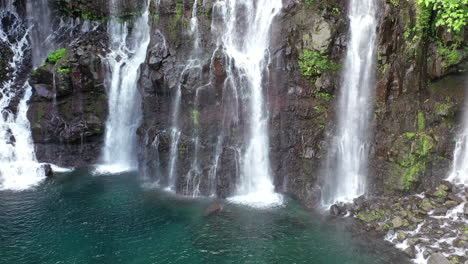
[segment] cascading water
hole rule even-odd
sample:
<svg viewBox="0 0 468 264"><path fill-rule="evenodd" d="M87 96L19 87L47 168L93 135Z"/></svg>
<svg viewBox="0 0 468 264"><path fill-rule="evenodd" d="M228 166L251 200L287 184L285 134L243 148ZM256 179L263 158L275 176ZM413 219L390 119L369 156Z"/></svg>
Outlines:
<svg viewBox="0 0 468 264"><path fill-rule="evenodd" d="M193 40L193 48L189 58L180 75L179 81L176 92L173 104L171 135L171 145L169 157L168 178L168 184L167 189L174 192L176 188L177 172L178 150L181 133L179 126L179 121L180 107L182 92L182 80L185 75L192 73L197 74L201 73L200 55L201 57L199 28L197 15L198 7L198 1L195 0L193 5L192 16L190 22L190 34ZM186 196L191 192L192 196L197 196L199 194L196 184L193 180L195 177L199 176L197 151L199 139L195 131L194 143L196 151L192 163L192 167L187 176L187 188L190 184L193 187L191 191L187 189L185 191Z"/></svg>
<svg viewBox="0 0 468 264"><path fill-rule="evenodd" d="M34 67L38 67L48 55L55 48L54 37L53 25L52 18L52 13L49 7L49 0L36 0L32 1L30 0L26 2L27 13L27 17L29 25L31 26L29 34L29 38L31 42L31 46L35 48L32 49L32 62Z"/></svg>
<svg viewBox="0 0 468 264"><path fill-rule="evenodd" d="M23 21L14 8L12 1L8 1L0 11L0 45L11 54L11 59L5 69L7 72L6 78L0 85L0 109L1 113L0 122L0 189L22 190L32 186L39 182L45 177L43 169L36 159L30 129L29 122L27 118L27 102L31 95L31 87L21 77L27 68L28 58L27 53L30 49L27 26L23 24ZM15 108L15 103L20 97L19 103Z"/></svg>
<svg viewBox="0 0 468 264"><path fill-rule="evenodd" d="M107 82L109 101L109 116L106 124L105 141L102 153L102 164L97 167L99 171L114 173L125 171L133 170L137 168L136 152L136 131L141 121L141 100L137 85L139 78L139 69L141 64L145 61L147 49L150 41L149 10L149 4L147 4L143 14L132 22L123 22L119 21L118 15L120 11L117 0L113 0L110 7L113 13L108 25L108 33L110 37L110 47L111 53L107 56L107 61L110 71L107 78Z"/></svg>
<svg viewBox="0 0 468 264"><path fill-rule="evenodd" d="M227 66L229 79L237 84L235 88L241 96L241 100L245 103L248 128L245 146L241 146L240 175L234 197L230 198L231 201L250 204L254 206L265 206L282 203L282 197L275 193L269 162L268 113L264 97L265 89L264 82L268 64L270 32L272 21L281 10L282 0L261 0L257 1L243 0L227 0L217 2L217 7L222 13L225 28L221 36L221 42L229 61L232 65ZM239 74L235 74L231 71L230 67L235 67Z"/></svg>
<svg viewBox="0 0 468 264"><path fill-rule="evenodd" d="M322 204L326 206L338 202L349 202L353 199L365 193L366 187L369 132L369 120L372 113L370 103L373 96L373 81L376 43L376 4L374 0L351 0L349 8L350 30L350 36L345 63L338 107L338 121L336 133L333 139L327 163L325 183L322 189Z"/></svg>
<svg viewBox="0 0 468 264"><path fill-rule="evenodd" d="M466 109L468 105L468 98L465 101L465 110L462 123L462 129L457 139L455 148L454 153L454 157L451 171L448 177L448 180L457 184L461 184L468 187L468 109Z"/></svg>

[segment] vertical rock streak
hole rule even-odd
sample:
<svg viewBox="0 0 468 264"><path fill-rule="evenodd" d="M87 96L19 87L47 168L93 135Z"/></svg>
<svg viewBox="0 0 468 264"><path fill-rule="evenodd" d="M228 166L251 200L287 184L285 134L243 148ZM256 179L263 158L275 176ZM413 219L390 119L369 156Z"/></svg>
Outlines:
<svg viewBox="0 0 468 264"><path fill-rule="evenodd" d="M349 31L350 37L343 72L342 83L339 98L337 128L329 153L327 165L325 182L322 192L322 204L329 205L338 201L348 202L366 192L367 167L368 163L369 121L372 113L370 103L373 97L373 80L375 60L376 36L376 5L374 0L351 0L349 10L350 27Z"/></svg>
<svg viewBox="0 0 468 264"><path fill-rule="evenodd" d="M150 41L149 10L149 4L147 4L143 14L133 21L129 22L123 22L119 21L119 2L116 0L112 0L110 8L112 13L112 17L108 24L108 32L110 39L110 47L111 53L107 56L107 61L109 68L107 83L109 101L109 114L106 126L105 141L102 153L102 163L99 167L99 170L114 172L133 170L137 168L136 149L136 131L141 121L141 97L138 91L139 70L141 64L145 61L147 49Z"/></svg>

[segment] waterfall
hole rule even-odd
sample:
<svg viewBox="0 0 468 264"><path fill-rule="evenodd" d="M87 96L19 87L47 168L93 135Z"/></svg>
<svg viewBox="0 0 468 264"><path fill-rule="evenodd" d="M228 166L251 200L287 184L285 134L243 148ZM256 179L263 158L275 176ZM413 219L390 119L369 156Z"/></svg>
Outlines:
<svg viewBox="0 0 468 264"><path fill-rule="evenodd" d="M27 16L28 22L30 26L29 38L31 42L31 46L35 48L32 49L32 62L34 67L40 66L51 51L55 49L54 40L54 33L52 19L52 13L49 7L49 0L28 0L26 4L27 12Z"/></svg>
<svg viewBox="0 0 468 264"><path fill-rule="evenodd" d="M322 190L322 205L328 205L338 202L350 202L355 198L365 193L367 173L369 144L369 121L372 113L370 104L373 97L373 81L376 47L376 5L374 0L351 0L349 9L350 29L350 38L346 56L338 105L338 119L337 128L332 143L327 163L325 183Z"/></svg>
<svg viewBox="0 0 468 264"><path fill-rule="evenodd" d="M217 2L216 8L220 10L225 27L221 32L221 43L228 58L227 74L232 83L236 84L235 87L245 108L247 128L245 141L238 151L241 153L240 166L240 173L235 192L235 196L229 199L234 202L244 203L256 206L265 206L282 203L282 196L275 193L269 158L268 117L269 117L265 98L266 88L264 84L268 74L270 30L271 25L276 15L282 10L282 0L261 0L257 1L245 0L228 0Z"/></svg>
<svg viewBox="0 0 468 264"><path fill-rule="evenodd" d="M455 148L454 153L454 157L451 172L449 173L448 180L455 183L465 185L463 186L468 186L468 109L466 108L468 105L468 97L465 101L465 109L463 115L462 125L462 129L457 139Z"/></svg>
<svg viewBox="0 0 468 264"><path fill-rule="evenodd" d="M198 0L195 0L192 9L192 16L190 20L190 36L192 37L193 43L189 58L186 63L180 75L173 104L172 116L171 139L171 144L169 157L168 178L168 183L167 190L176 191L177 177L177 165L179 150L179 141L182 133L179 127L179 121L180 107L182 92L182 82L185 75L193 73L196 74L201 74L202 67L200 62L201 56L199 27L197 15L198 7ZM195 154L193 159L191 168L187 176L187 184L184 192L187 196L191 192L192 196L199 196L198 187L199 181L196 183L193 182L194 177L200 177L198 167L198 148L199 146L198 131L196 131L194 136ZM188 188L189 184L193 186L191 191ZM193 111L197 111L195 108Z"/></svg>
<svg viewBox="0 0 468 264"><path fill-rule="evenodd" d="M136 150L136 131L141 121L141 97L138 90L139 70L141 64L145 61L147 50L150 40L149 11L149 4L147 4L143 14L133 21L124 22L120 21L118 16L120 11L117 0L112 0L110 7L113 13L108 25L108 32L110 39L110 49L111 51L106 60L110 71L106 80L108 92L109 114L106 125L105 140L102 152L102 163L98 167L98 171L114 173L125 171L133 170L137 168Z"/></svg>
<svg viewBox="0 0 468 264"><path fill-rule="evenodd" d="M7 72L6 77L0 84L0 112L1 110L0 122L0 189L22 190L30 187L38 183L45 177L43 169L36 159L31 135L29 122L27 118L27 102L31 95L31 88L22 77L29 70L28 63L28 53L31 48L28 41L28 30L22 19L18 14L13 6L12 1L8 1L0 10L0 45L4 47L2 52L8 49L11 54L11 59L6 67L0 70Z"/></svg>

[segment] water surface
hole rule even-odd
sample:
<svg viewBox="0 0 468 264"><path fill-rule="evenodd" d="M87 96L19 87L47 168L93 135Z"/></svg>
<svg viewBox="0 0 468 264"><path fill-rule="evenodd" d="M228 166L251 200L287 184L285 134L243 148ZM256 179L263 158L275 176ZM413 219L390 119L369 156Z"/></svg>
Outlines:
<svg viewBox="0 0 468 264"><path fill-rule="evenodd" d="M206 217L205 210L215 201L207 199L185 199L145 186L139 179L138 175L130 173L110 176L92 176L86 170L62 175L55 181L48 181L32 190L18 192L0 191L0 263L188 263L192 264L253 263L335 263L339 264L406 263L400 252L380 240L363 240L346 231L349 221L327 221L321 216L305 211L297 202L288 201L284 207L266 210L252 209L244 206L227 204L223 213Z"/></svg>

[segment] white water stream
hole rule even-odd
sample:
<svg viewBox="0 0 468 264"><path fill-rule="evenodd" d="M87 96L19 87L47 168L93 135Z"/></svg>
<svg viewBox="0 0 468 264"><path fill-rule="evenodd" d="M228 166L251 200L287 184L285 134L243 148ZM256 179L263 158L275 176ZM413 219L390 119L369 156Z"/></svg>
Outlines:
<svg viewBox="0 0 468 264"><path fill-rule="evenodd" d="M117 0L111 0L111 9L114 13L108 24L108 33L110 37L110 46L111 52L106 59L109 66L109 70L107 82L109 109L109 114L106 126L105 141L102 153L102 162L97 169L101 172L115 173L137 169L137 161L136 144L137 138L136 131L141 121L141 97L138 90L138 82L140 74L140 65L145 61L147 49L150 41L149 10L149 4L147 4L143 14L133 21L125 22L119 21L118 15L119 10Z"/></svg>
<svg viewBox="0 0 468 264"><path fill-rule="evenodd" d="M265 97L266 91L265 83L269 58L270 29L275 17L282 10L282 0L261 0L257 1L245 0L227 0L217 2L217 9L221 11L221 16L224 21L224 28L221 34L221 42L230 61L234 64L241 76L232 73L228 66L228 78L239 78L236 82L236 89L246 104L247 122L248 128L245 145L241 149L240 173L234 197L230 197L230 201L248 204L261 207L282 203L282 196L275 193L269 158L268 113Z"/></svg>
<svg viewBox="0 0 468 264"><path fill-rule="evenodd" d="M45 177L43 169L36 159L31 135L29 122L27 118L27 102L31 95L31 87L25 81L18 78L20 74L27 65L27 57L26 52L31 49L28 38L28 26L24 24L22 19L17 13L12 1L8 1L0 11L0 42L9 48L12 54L12 58L8 63L8 68L12 70L7 74L6 78L0 85L0 190L21 190L26 189L37 184ZM14 110L15 100L20 100L15 112ZM4 21L11 21L9 25L3 24Z"/></svg>
<svg viewBox="0 0 468 264"><path fill-rule="evenodd" d="M368 161L368 143L371 136L369 132L369 123L372 111L370 103L373 97L374 71L376 48L376 29L377 25L376 14L376 4L374 0L351 0L349 4L350 36L348 43L347 53L343 71L343 77L339 95L338 110L338 122L335 136L332 143L327 164L325 183L322 190L322 205L327 206L337 202L351 202L355 198L365 193Z"/></svg>

